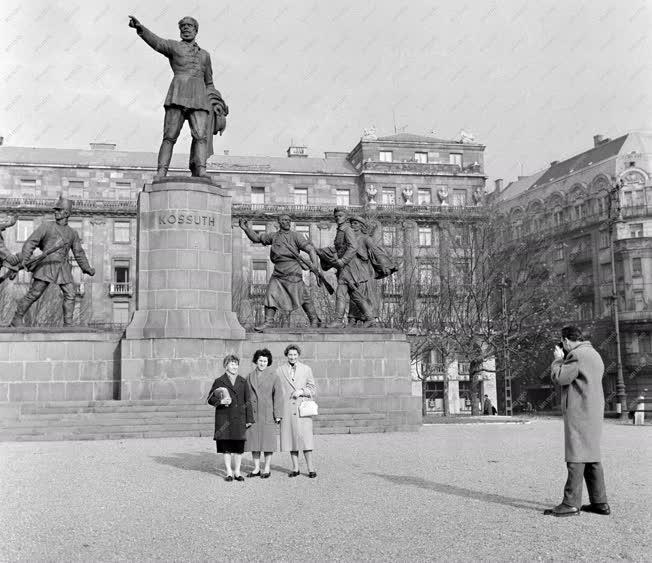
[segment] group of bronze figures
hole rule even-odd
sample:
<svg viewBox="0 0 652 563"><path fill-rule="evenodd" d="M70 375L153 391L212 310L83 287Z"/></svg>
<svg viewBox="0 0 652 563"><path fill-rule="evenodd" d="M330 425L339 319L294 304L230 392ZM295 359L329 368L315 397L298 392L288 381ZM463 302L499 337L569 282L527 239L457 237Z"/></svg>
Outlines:
<svg viewBox="0 0 652 563"><path fill-rule="evenodd" d="M274 326L277 310L291 312L301 307L307 315L311 327L323 326L317 313L311 296L303 278L303 271L311 271L316 275L318 285L324 286L336 299L334 320L326 326L330 328L338 328L342 326L348 300L348 316L350 323L363 328L376 326L376 314L370 294L370 280L381 279L393 274L397 269L391 258L370 236L368 222L360 216L347 217L345 209L335 208L334 213L337 229L333 245L316 249L306 237L291 230L291 218L286 214L279 218L280 229L274 233L257 233L249 225L247 220L240 218L239 225L252 242L270 246L270 260L275 266L268 284L264 301L265 319L262 325L255 327L258 332ZM334 268L337 272L337 289L333 290L323 273ZM301 256L302 251L310 257L310 262Z"/></svg>
<svg viewBox="0 0 652 563"><path fill-rule="evenodd" d="M301 307L305 312L312 328L322 326L309 290L303 279L303 271L313 271L319 284L336 296L335 320L326 326L333 328L341 327L348 304L349 324L364 327L374 326L376 317L370 294L370 280L387 277L397 271L393 261L375 242L364 218L357 216L347 217L344 209L336 208L334 214L337 230L333 246L318 249L302 235L291 230L291 218L285 214L279 218L280 229L274 233L255 233L244 218L240 220L240 226L252 242L271 246L270 258L275 267L266 291L264 323L255 329L260 331L274 326L276 311L291 312ZM221 95L214 87L210 55L194 41L200 25L193 17L184 17L178 22L181 41L160 38L146 28L135 17L130 16L129 24L150 47L167 57L174 75L164 103L165 113L163 140L159 151L155 181L167 176L174 145L185 121L189 121L192 137L189 166L192 176L209 179L206 169L207 158L213 153L212 136L224 131L229 110ZM95 274L82 247L80 237L68 224L72 208L72 201L60 198L54 207L55 221L44 222L26 240L20 253L12 254L4 245L2 230L14 224L15 218L0 226L0 269L4 266L5 272L0 278L0 285L7 279L13 279L22 268L32 272L32 280L28 292L19 301L11 325L15 327L24 326L24 315L50 284L59 285L63 295L63 326L72 326L76 295L69 258L70 250L83 272L91 276ZM322 271L337 270L337 290L333 289ZM36 249L42 251L37 257L31 258ZM302 257L301 252L307 254L309 259Z"/></svg>

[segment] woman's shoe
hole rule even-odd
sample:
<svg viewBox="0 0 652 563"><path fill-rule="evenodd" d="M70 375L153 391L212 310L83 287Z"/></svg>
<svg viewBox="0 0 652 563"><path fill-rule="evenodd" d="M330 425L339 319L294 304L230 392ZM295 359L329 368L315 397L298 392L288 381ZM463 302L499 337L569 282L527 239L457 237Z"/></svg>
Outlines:
<svg viewBox="0 0 652 563"><path fill-rule="evenodd" d="M293 471L289 473L288 477L296 477L300 475L300 472L298 471Z"/></svg>
<svg viewBox="0 0 652 563"><path fill-rule="evenodd" d="M228 482L232 482L234 479L235 478L231 475L226 476L224 479L224 480Z"/></svg>
<svg viewBox="0 0 652 563"><path fill-rule="evenodd" d="M308 477L311 478L315 478L317 477L317 473L313 471L312 471L308 473Z"/></svg>
<svg viewBox="0 0 652 563"><path fill-rule="evenodd" d="M234 477L234 479L237 481L243 481L245 480L243 476L241 475L239 475Z"/></svg>
<svg viewBox="0 0 652 563"><path fill-rule="evenodd" d="M271 473L269 472L267 473L261 473L260 476L262 479L266 479L270 477L271 475Z"/></svg>
<svg viewBox="0 0 652 563"><path fill-rule="evenodd" d="M258 472L251 472L247 474L247 477L250 478L257 477L261 475L260 469Z"/></svg>

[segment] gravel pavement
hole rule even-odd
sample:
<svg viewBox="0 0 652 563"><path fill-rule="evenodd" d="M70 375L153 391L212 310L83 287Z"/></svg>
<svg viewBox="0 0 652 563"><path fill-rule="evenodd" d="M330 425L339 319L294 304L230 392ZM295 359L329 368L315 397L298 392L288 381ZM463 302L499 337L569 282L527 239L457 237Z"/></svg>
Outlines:
<svg viewBox="0 0 652 563"><path fill-rule="evenodd" d="M652 471L651 428L605 423L603 453L612 516L585 514L567 519L544 516L541 511L560 502L565 476L561 420L535 420L530 424L430 425L415 433L316 436L317 479L308 479L304 472L299 478L288 479L289 454L274 455L272 478L227 483L222 480L222 462L209 438L188 438L79 442L0 443L0 561L384 561L489 561L652 560L651 524Z"/></svg>

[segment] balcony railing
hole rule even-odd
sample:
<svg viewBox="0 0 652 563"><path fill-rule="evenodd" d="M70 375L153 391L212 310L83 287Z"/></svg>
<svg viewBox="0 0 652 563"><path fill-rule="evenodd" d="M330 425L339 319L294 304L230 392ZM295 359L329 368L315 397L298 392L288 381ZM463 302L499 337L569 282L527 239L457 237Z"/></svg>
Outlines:
<svg viewBox="0 0 652 563"><path fill-rule="evenodd" d="M427 175L436 174L456 175L459 174L475 174L482 175L482 167L479 165L469 165L464 168L457 164L441 163L398 162L365 161L362 167L364 171L390 173L398 174L408 172Z"/></svg>
<svg viewBox="0 0 652 563"><path fill-rule="evenodd" d="M132 284L128 282L124 283L112 282L111 281L109 289L109 294L112 296L131 296L133 292L132 288Z"/></svg>
<svg viewBox="0 0 652 563"><path fill-rule="evenodd" d="M386 215L400 215L406 217L423 217L480 218L487 213L486 207L478 206L450 206L422 205L396 205L375 204L366 206L357 205L339 206L352 214L371 211L381 216ZM317 219L331 219L335 205L324 206L312 205L294 205L236 203L232 204L232 213L233 217L245 216L260 217L270 221L270 216L278 216L286 213L292 217L303 217Z"/></svg>
<svg viewBox="0 0 652 563"><path fill-rule="evenodd" d="M73 213L76 211L81 211L89 213L100 213L104 214L108 212L112 214L132 215L136 213L137 205L135 201L105 200L73 200ZM57 199L14 198L4 198L0 197L0 210L20 210L21 212L30 211L51 211Z"/></svg>

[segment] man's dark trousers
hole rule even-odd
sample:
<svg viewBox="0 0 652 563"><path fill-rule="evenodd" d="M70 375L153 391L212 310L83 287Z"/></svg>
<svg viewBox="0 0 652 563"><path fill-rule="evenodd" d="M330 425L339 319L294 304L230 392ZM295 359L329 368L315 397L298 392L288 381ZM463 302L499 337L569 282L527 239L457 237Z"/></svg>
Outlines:
<svg viewBox="0 0 652 563"><path fill-rule="evenodd" d="M586 463L567 463L568 472L568 476L564 491L563 505L580 508L582 495L583 481L586 481L589 498L591 504L602 504L608 502L606 492L603 469L600 462Z"/></svg>

